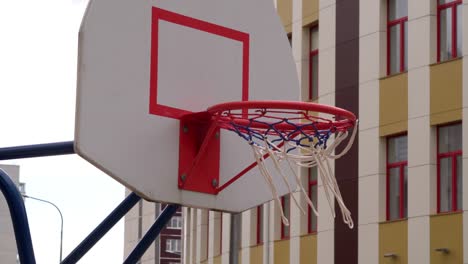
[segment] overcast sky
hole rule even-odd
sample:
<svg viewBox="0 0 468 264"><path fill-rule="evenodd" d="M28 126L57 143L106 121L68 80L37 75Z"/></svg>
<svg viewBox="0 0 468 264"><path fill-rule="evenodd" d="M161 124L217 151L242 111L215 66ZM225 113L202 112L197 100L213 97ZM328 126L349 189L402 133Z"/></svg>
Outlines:
<svg viewBox="0 0 468 264"><path fill-rule="evenodd" d="M86 4L86 0L22 0L20 1L0 1L0 147L73 140L76 79L77 39L79 26ZM124 187L74 154L67 156L9 161L2 164L20 164L20 180L26 183L26 191L28 195L51 201L62 210L64 218L64 257L110 213L124 198ZM59 242L60 226L59 215L53 207L47 204L26 199L26 204L33 240L37 263L57 263L59 258ZM84 257L80 263L118 263L123 261L123 222L121 221L100 243Z"/></svg>

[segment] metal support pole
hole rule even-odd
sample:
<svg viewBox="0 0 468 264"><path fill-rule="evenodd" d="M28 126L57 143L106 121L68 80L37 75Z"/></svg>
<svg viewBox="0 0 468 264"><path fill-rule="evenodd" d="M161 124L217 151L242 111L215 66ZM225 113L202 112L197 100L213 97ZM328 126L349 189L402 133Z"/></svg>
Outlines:
<svg viewBox="0 0 468 264"><path fill-rule="evenodd" d="M62 264L73 264L78 262L99 240L130 210L135 204L139 202L141 198L135 193L131 193L130 195L126 197L124 201L119 204L119 206L114 209L101 223L65 258Z"/></svg>
<svg viewBox="0 0 468 264"><path fill-rule="evenodd" d="M35 264L35 258L28 221L23 199L19 191L16 186L7 173L0 169L0 188L7 202L12 220L20 263L25 264Z"/></svg>
<svg viewBox="0 0 468 264"><path fill-rule="evenodd" d="M35 200L49 204L56 208L60 216L61 221L60 232L60 246L59 263L63 262L62 261L63 245L63 223L64 225L63 217L62 213L58 206L51 202L46 200L41 199L24 194L22 194L23 197Z"/></svg>
<svg viewBox="0 0 468 264"><path fill-rule="evenodd" d="M0 160L6 160L17 159L38 157L51 156L61 155L74 154L74 145L73 141L69 141L63 142L32 145L18 146L12 147L0 148Z"/></svg>
<svg viewBox="0 0 468 264"><path fill-rule="evenodd" d="M180 206L178 205L167 205L164 210L147 232L136 246L124 262L124 264L133 264L137 263L148 248L154 241L159 235L161 231L169 221L176 213Z"/></svg>
<svg viewBox="0 0 468 264"><path fill-rule="evenodd" d="M229 264L238 264L239 262L239 247L241 240L241 213L232 213L231 216L230 237L230 243L229 260Z"/></svg>

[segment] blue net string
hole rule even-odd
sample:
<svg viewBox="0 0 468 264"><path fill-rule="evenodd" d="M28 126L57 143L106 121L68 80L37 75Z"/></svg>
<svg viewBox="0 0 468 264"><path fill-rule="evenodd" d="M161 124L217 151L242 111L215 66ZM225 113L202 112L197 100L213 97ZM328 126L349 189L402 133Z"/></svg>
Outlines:
<svg viewBox="0 0 468 264"><path fill-rule="evenodd" d="M259 146L265 146L265 139L277 146L284 142L289 142L289 148L285 151L288 153L300 147L310 148L310 147L326 149L327 147L327 142L330 137L336 130L334 127L324 130L319 130L317 127L318 122L314 122L299 124L292 122L287 118L284 118L275 122L270 123L250 118L245 126L231 121L229 128L227 129L234 132L249 143ZM286 131L278 127L287 125L288 129ZM265 128L259 129L253 127L259 127L258 124ZM272 144L268 143L268 148L273 148Z"/></svg>

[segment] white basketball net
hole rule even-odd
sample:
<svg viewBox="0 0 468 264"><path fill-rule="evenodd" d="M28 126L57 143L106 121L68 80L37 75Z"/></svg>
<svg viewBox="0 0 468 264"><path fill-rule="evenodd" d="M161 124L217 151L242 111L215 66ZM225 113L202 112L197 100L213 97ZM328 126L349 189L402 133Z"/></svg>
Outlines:
<svg viewBox="0 0 468 264"><path fill-rule="evenodd" d="M269 156L274 164L274 169L278 172L290 193L294 192L286 174L281 167L280 163L285 161L291 172L294 176L296 183L315 215L319 215L316 207L311 200L308 195L295 168L299 167L308 168L317 167L327 201L332 212L333 217L336 217L333 202L335 198L343 216L343 221L352 229L354 225L349 209L346 206L344 202L331 166L330 161L340 158L348 152L354 141L357 131L357 120L350 138L345 148L338 154L334 154L335 148L348 137L348 131L340 131L336 133L334 140L330 139L327 141L332 143L327 146L310 143L306 146L302 145L298 145L290 141L280 141L284 144L279 144L269 139L267 134L264 137L264 144L254 143L253 141L249 142L261 173L269 187L274 198L280 210L282 221L284 225L289 225L289 221L284 213L278 192L273 180L271 173L265 163L266 156ZM307 213L292 194L291 196L294 202L303 214ZM299 153L288 153L289 148L297 148Z"/></svg>

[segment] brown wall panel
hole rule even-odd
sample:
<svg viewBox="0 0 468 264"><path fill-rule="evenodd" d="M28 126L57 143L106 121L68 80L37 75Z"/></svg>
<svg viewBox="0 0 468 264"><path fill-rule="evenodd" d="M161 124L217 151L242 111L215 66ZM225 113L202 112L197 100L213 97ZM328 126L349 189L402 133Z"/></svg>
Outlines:
<svg viewBox="0 0 468 264"><path fill-rule="evenodd" d="M359 110L359 0L342 0L336 2L336 48L335 103L337 107L345 108L357 115ZM346 155L335 161L335 175L339 184L340 190L344 200L353 217L355 227L351 229L343 223L339 207L335 205L337 216L335 219L335 247L334 251L335 263L358 264L358 258L358 205L358 138L356 138L352 148ZM347 144L344 141L342 145Z"/></svg>

